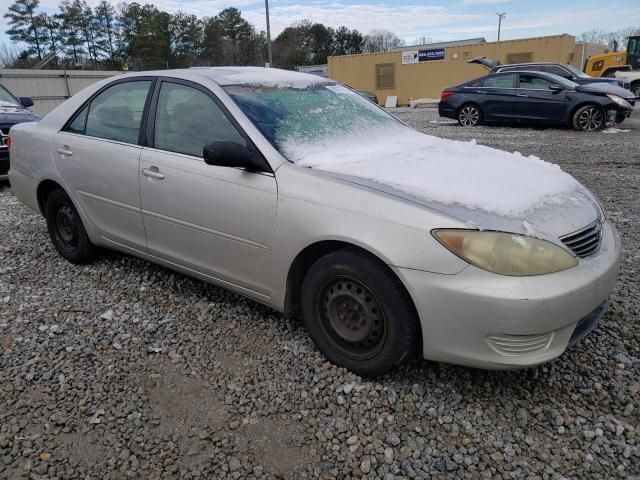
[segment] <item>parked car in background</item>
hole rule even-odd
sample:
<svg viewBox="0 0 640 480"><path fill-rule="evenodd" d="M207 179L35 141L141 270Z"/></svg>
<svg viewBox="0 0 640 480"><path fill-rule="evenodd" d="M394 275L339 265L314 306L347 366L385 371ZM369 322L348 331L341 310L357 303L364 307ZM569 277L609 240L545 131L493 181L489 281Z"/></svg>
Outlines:
<svg viewBox="0 0 640 480"><path fill-rule="evenodd" d="M592 131L601 129L608 125L621 122L631 114L635 101L633 93L614 84L606 83L597 83L581 85L556 75L542 72L506 72L491 74L454 87L446 88L442 93L439 108L439 116L457 119L461 126L474 126L486 123L513 123L569 126L577 130Z"/></svg>
<svg viewBox="0 0 640 480"><path fill-rule="evenodd" d="M33 105L33 101L28 97L15 98L4 86L0 85L0 180L6 180L9 167L9 149L7 144L9 136L9 130L13 125L24 122L36 121L41 118L26 108Z"/></svg>
<svg viewBox="0 0 640 480"><path fill-rule="evenodd" d="M603 77L594 77L583 72L571 65L559 63L547 62L512 64L502 64L486 57L477 57L467 62L474 64L480 64L490 69L491 73L531 71L536 71L553 74L582 85L592 83L599 83L616 84L625 89L631 90L631 85L627 80L619 78Z"/></svg>
<svg viewBox="0 0 640 480"><path fill-rule="evenodd" d="M427 359L488 368L520 368L551 360L590 331L606 311L607 298L617 278L620 252L619 238L593 195L567 173L539 159L421 134L336 82L301 73L251 67L218 67L126 74L90 85L38 122L12 127L10 180L17 198L45 217L52 243L62 256L73 263L90 262L99 246L121 250L238 292L288 314L301 315L313 341L329 360L364 376L380 375L417 354Z"/></svg>
<svg viewBox="0 0 640 480"><path fill-rule="evenodd" d="M356 90L358 94L375 104L378 105L378 100L377 96L373 93L365 91L360 90Z"/></svg>

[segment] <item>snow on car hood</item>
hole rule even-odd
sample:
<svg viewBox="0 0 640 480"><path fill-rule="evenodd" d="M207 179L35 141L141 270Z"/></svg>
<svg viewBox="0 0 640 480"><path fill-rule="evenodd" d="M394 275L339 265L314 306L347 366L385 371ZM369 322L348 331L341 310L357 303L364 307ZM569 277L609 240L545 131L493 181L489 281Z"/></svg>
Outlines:
<svg viewBox="0 0 640 480"><path fill-rule="evenodd" d="M328 172L363 185L388 191L433 207L454 217L484 228L494 228L543 237L563 235L586 225L599 216L599 210L592 195L578 182L558 166L533 156L526 157L517 152L511 153L469 142L447 140L420 133L406 127L381 129L373 134L340 136L308 142L290 138L282 145L285 156L298 165Z"/></svg>

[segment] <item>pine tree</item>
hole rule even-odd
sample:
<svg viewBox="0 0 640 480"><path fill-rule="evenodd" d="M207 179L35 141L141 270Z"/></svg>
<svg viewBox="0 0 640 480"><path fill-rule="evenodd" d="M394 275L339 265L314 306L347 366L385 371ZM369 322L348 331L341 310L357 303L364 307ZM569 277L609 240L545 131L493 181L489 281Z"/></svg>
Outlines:
<svg viewBox="0 0 640 480"><path fill-rule="evenodd" d="M6 32L13 42L23 42L28 45L31 52L35 51L40 61L42 57L41 39L40 26L37 20L37 14L35 11L39 5L39 0L15 0L3 17L8 19L10 27Z"/></svg>

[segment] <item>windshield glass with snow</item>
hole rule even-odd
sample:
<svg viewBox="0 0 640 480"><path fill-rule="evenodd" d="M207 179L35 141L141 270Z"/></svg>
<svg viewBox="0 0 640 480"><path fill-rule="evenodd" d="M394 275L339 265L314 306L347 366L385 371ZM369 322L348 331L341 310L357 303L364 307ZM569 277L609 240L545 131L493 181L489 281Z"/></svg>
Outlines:
<svg viewBox="0 0 640 480"><path fill-rule="evenodd" d="M0 84L0 103L9 104L13 106L18 105L19 103L17 99L7 90L2 86Z"/></svg>
<svg viewBox="0 0 640 480"><path fill-rule="evenodd" d="M247 85L223 87L224 89L273 146L287 158L286 145L295 142L311 143L318 140L347 135L352 133L360 135L379 130L383 126L400 125L397 120L352 90L337 84L320 83L302 88Z"/></svg>

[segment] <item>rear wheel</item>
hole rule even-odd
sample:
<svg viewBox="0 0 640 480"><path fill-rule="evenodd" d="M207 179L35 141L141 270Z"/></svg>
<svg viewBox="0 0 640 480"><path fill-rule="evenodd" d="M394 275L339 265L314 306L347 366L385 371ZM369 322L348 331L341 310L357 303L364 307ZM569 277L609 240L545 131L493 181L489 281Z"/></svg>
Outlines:
<svg viewBox="0 0 640 480"><path fill-rule="evenodd" d="M576 111L573 117L573 128L580 131L595 131L604 128L605 124L605 115L602 109L596 105L585 105Z"/></svg>
<svg viewBox="0 0 640 480"><path fill-rule="evenodd" d="M458 123L462 126L476 126L481 124L482 120L482 115L481 111L479 107L473 104L464 104L458 111L457 117Z"/></svg>
<svg viewBox="0 0 640 480"><path fill-rule="evenodd" d="M90 262L95 257L96 248L90 241L81 219L75 207L65 192L60 189L55 189L46 197L45 213L49 234L54 245L60 254L71 263L80 264Z"/></svg>
<svg viewBox="0 0 640 480"><path fill-rule="evenodd" d="M318 348L331 362L364 376L375 376L382 375L404 360L415 355L417 336L417 318L410 298L397 278L378 260L363 252L347 249L328 254L317 261L309 270L304 279L301 292L302 315L311 337Z"/></svg>

